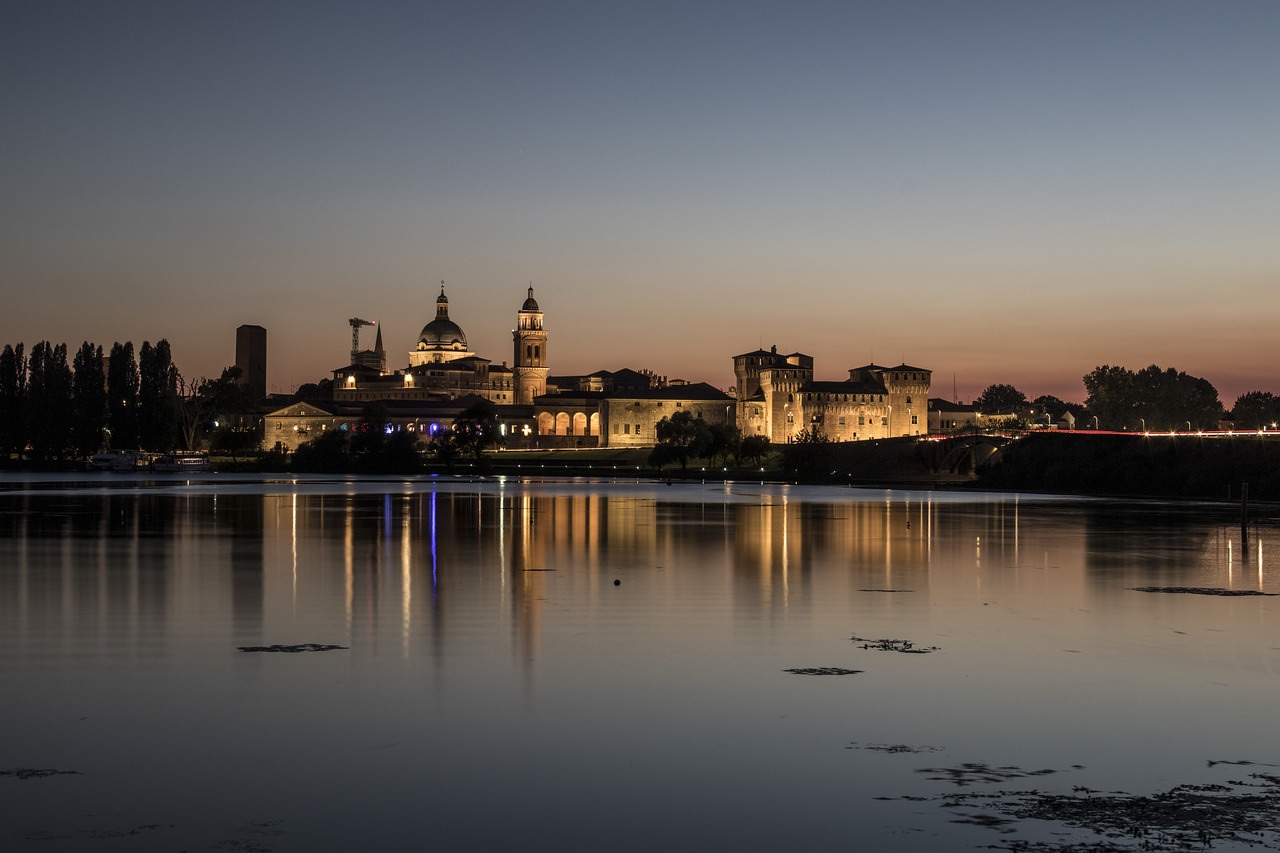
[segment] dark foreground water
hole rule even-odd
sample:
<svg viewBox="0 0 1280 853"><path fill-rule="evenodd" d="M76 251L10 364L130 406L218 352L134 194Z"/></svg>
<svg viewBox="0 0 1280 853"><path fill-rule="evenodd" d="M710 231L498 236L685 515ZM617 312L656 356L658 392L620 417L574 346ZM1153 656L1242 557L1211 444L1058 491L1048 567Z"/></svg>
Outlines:
<svg viewBox="0 0 1280 853"><path fill-rule="evenodd" d="M1205 590L1280 593L1276 528L1253 526L1246 548L1238 521L1205 507L758 485L286 480L144 480L109 476L0 482L0 850L174 850L915 850L1280 849L1274 826L1280 767L1280 598L1202 594ZM1212 816L1164 824L1125 813L1152 794L1172 813Z"/></svg>

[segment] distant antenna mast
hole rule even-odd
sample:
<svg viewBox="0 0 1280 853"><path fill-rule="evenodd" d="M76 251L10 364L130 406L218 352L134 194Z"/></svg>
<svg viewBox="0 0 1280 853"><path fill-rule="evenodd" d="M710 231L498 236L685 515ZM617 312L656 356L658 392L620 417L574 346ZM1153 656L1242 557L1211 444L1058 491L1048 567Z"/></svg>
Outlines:
<svg viewBox="0 0 1280 853"><path fill-rule="evenodd" d="M352 318L348 321L352 328L352 340L351 363L355 365L359 352L359 329L363 326L371 326L376 324L374 322L358 318Z"/></svg>

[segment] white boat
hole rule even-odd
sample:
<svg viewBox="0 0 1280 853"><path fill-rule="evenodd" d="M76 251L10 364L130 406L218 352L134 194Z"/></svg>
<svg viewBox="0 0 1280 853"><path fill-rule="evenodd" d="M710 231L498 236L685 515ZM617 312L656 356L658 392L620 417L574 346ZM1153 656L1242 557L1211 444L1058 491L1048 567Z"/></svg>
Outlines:
<svg viewBox="0 0 1280 853"><path fill-rule="evenodd" d="M94 470L124 472L135 470L139 465L139 455L136 451L123 450L98 453L93 455L87 464L88 470Z"/></svg>
<svg viewBox="0 0 1280 853"><path fill-rule="evenodd" d="M180 453L157 456L149 465L150 469L156 472L172 472L203 471L208 469L209 463L207 454L201 453Z"/></svg>

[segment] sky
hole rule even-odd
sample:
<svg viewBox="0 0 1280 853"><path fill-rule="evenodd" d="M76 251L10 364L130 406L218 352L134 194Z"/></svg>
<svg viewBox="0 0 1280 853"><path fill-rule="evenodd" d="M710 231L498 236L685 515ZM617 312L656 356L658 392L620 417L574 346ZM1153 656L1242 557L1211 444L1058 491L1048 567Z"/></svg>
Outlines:
<svg viewBox="0 0 1280 853"><path fill-rule="evenodd" d="M1083 402L1082 376L1100 365L1172 367L1212 381L1227 408L1246 390L1280 391L1280 2L911 2L299 2L78 2L5 0L0 22L0 343L170 340L176 364L187 377L214 376L234 361L235 327L248 323L268 329L268 390L287 392L349 363L351 316L379 321L391 368L404 367L444 281L452 315L479 356L510 362L515 316L531 284L545 315L553 375L628 367L723 387L733 384L732 356L762 347L813 355L817 379L842 379L851 366L906 363L934 371L934 396L970 400L991 383Z"/></svg>

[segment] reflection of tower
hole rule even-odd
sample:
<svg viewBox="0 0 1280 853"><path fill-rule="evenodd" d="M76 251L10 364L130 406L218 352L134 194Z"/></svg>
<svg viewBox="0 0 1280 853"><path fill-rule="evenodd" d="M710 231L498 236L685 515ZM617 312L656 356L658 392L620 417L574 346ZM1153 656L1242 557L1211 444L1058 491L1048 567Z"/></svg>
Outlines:
<svg viewBox="0 0 1280 853"><path fill-rule="evenodd" d="M267 349L265 328L257 325L240 325L236 331L236 365L240 370L239 384L247 386L256 403L266 398L266 365Z"/></svg>
<svg viewBox="0 0 1280 853"><path fill-rule="evenodd" d="M546 380L549 370L547 358L547 333L543 326L543 315L534 297L533 288L529 287L528 296L518 314L517 330L513 330L515 379L516 390L515 399L516 404L532 404L534 397L544 395L546 391Z"/></svg>

